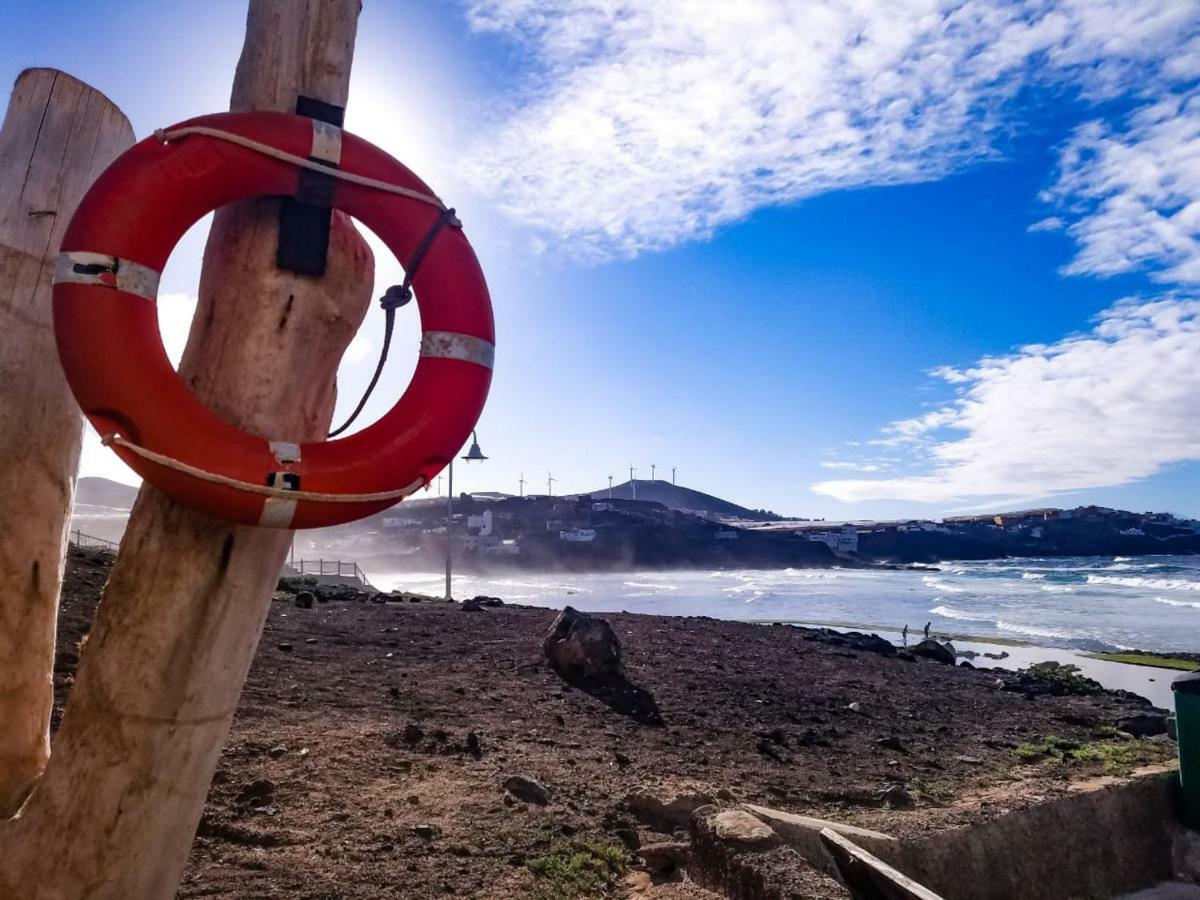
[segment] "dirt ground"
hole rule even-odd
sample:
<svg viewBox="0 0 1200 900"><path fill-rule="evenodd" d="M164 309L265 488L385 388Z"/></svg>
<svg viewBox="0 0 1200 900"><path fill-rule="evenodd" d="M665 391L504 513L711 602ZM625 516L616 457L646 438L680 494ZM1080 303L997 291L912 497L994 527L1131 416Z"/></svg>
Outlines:
<svg viewBox="0 0 1200 900"><path fill-rule="evenodd" d="M1001 689L999 673L904 660L827 644L800 628L627 614L606 615L621 640L627 678L650 695L636 711L567 685L543 663L540 646L555 611L507 606L468 612L455 603L324 602L303 610L281 595L273 607L211 790L180 896L257 898L568 897L547 864L585 846L624 854L625 845L666 840L672 825L649 820L625 799L640 789L667 795L688 791L726 803L747 801L906 834L958 824L1068 790L1071 783L1104 774L1103 762L1072 763L1018 752L1053 737L1068 747L1110 738L1115 724L1142 707L1112 695L1052 697ZM60 711L105 574L108 557L73 552L65 584L56 675ZM1138 740L1121 752L1125 764L1165 762L1172 750L1160 741ZM515 798L503 785L513 775L535 779L550 792L546 804ZM649 888L647 896L666 898L708 896L683 879ZM885 804L879 794L900 787Z"/></svg>

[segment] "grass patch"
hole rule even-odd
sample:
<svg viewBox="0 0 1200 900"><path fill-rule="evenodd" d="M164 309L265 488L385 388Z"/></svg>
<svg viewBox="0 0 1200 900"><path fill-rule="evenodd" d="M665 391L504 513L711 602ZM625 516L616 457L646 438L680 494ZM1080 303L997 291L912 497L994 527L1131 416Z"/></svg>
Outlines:
<svg viewBox="0 0 1200 900"><path fill-rule="evenodd" d="M535 879L534 891L530 896L536 900L582 900L601 897L611 889L630 862L629 854L621 846L596 843L570 843L556 846L547 855L530 860L526 864Z"/></svg>
<svg viewBox="0 0 1200 900"><path fill-rule="evenodd" d="M1167 751L1159 745L1151 745L1135 740L1100 740L1088 742L1081 742L1050 736L1018 745L1011 753L1020 761L1030 763L1042 760L1053 760L1069 765L1100 764L1109 774L1127 774L1142 764L1157 761Z"/></svg>
<svg viewBox="0 0 1200 900"><path fill-rule="evenodd" d="M1194 660L1146 654L1129 653L1091 652L1084 655L1088 658L1132 665L1189 671L1200 668Z"/></svg>
<svg viewBox="0 0 1200 900"><path fill-rule="evenodd" d="M1103 693L1104 689L1099 683L1082 675L1079 667L1073 664L1061 664L1055 661L1046 661L1019 670L1019 674L1026 675L1049 686L1051 693L1055 695L1090 695Z"/></svg>
<svg viewBox="0 0 1200 900"><path fill-rule="evenodd" d="M918 776L912 778L908 784L909 791L933 800L944 803L952 801L955 796L955 791L947 782L936 780L928 780Z"/></svg>

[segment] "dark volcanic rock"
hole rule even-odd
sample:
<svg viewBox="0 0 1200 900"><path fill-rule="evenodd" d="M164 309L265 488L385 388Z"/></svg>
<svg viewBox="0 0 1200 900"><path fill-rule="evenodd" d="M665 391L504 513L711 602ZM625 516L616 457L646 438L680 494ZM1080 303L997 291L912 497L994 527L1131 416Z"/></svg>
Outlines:
<svg viewBox="0 0 1200 900"><path fill-rule="evenodd" d="M552 668L565 678L602 678L621 676L621 654L620 645L615 633L606 621L575 610L568 606L558 615L543 642L543 651Z"/></svg>
<svg viewBox="0 0 1200 900"><path fill-rule="evenodd" d="M1136 737L1152 737L1167 733L1167 717L1165 713L1139 713L1120 719L1117 723L1117 728Z"/></svg>
<svg viewBox="0 0 1200 900"><path fill-rule="evenodd" d="M549 802L551 794L550 790L538 780L528 776L518 775L512 775L504 779L503 786L512 796L521 801L537 805L544 805Z"/></svg>
<svg viewBox="0 0 1200 900"><path fill-rule="evenodd" d="M294 599L294 605L298 608L309 609L313 608L315 598L313 593L307 590L303 590L296 593Z"/></svg>
<svg viewBox="0 0 1200 900"><path fill-rule="evenodd" d="M914 655L952 666L956 664L956 653L949 644L944 644L932 639L924 639L913 647L911 651Z"/></svg>

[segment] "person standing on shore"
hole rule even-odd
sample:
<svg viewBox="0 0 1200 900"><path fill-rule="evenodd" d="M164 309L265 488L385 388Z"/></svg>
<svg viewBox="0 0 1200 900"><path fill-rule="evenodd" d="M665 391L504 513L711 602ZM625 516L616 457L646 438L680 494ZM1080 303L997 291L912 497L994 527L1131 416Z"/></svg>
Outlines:
<svg viewBox="0 0 1200 900"><path fill-rule="evenodd" d="M908 635L908 626L909 625L905 624L902 630L903 646L907 647Z"/></svg>
<svg viewBox="0 0 1200 900"><path fill-rule="evenodd" d="M924 638L928 640L930 636L931 622L927 622L924 628Z"/></svg>

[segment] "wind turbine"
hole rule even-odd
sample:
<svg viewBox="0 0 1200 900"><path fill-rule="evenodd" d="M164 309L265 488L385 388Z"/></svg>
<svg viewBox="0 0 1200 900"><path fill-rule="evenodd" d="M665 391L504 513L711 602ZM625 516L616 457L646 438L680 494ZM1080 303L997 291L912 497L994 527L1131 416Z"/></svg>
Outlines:
<svg viewBox="0 0 1200 900"><path fill-rule="evenodd" d="M437 476L438 494L439 498L442 494L442 479L444 475L440 474Z"/></svg>
<svg viewBox="0 0 1200 900"><path fill-rule="evenodd" d="M523 476L522 472L519 478L519 495L522 499L524 495L523 490L525 484L527 483Z"/></svg>
<svg viewBox="0 0 1200 900"><path fill-rule="evenodd" d="M629 468L630 472L630 482L632 493L632 499L636 501L636 482L635 477L636 473L636 469L631 463Z"/></svg>
<svg viewBox="0 0 1200 900"><path fill-rule="evenodd" d="M612 485L614 476L610 473L608 477L608 498L611 502L612 496Z"/></svg>
<svg viewBox="0 0 1200 900"><path fill-rule="evenodd" d="M672 477L672 485L676 485L676 471L677 467L673 466L671 467Z"/></svg>
<svg viewBox="0 0 1200 900"><path fill-rule="evenodd" d="M552 484L558 481L558 479L554 478L548 470L547 477L547 492L548 496L553 497L552 488Z"/></svg>
<svg viewBox="0 0 1200 900"><path fill-rule="evenodd" d="M656 466L652 463L650 467L651 469L651 481L654 481L656 478Z"/></svg>

